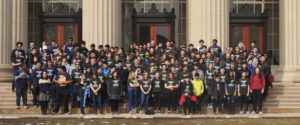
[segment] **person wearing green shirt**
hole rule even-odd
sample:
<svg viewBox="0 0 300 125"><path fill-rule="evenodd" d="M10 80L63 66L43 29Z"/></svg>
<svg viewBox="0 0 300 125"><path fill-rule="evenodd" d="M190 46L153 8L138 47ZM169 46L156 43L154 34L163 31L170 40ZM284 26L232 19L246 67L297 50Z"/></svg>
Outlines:
<svg viewBox="0 0 300 125"><path fill-rule="evenodd" d="M171 112L171 107L173 110L173 114L176 114L177 107L178 103L177 98L178 97L177 92L178 86L179 88L178 80L175 80L174 74L173 73L169 73L166 81L165 82L164 86L166 90L167 101L168 111L169 115Z"/></svg>
<svg viewBox="0 0 300 125"><path fill-rule="evenodd" d="M140 100L141 100L140 107L140 114L142 114L142 112L144 101L145 103L145 113L148 109L149 99L151 88L152 87L150 78L148 77L148 73L146 72L144 72L142 79L139 83L140 83L141 96L139 97L141 97Z"/></svg>
<svg viewBox="0 0 300 125"><path fill-rule="evenodd" d="M112 78L110 79L109 80L107 87L107 92L109 96L110 103L111 109L113 115L117 115L119 114L118 110L119 112L119 103L121 99L121 97L123 94L123 87L121 83L121 81L118 76L118 73L115 71L113 71L112 74Z"/></svg>
<svg viewBox="0 0 300 125"><path fill-rule="evenodd" d="M161 109L163 97L163 82L160 77L160 73L158 72L156 72L155 75L154 79L152 81L152 89L153 87L152 92L153 104L153 108L156 110L159 110L155 112L161 113Z"/></svg>

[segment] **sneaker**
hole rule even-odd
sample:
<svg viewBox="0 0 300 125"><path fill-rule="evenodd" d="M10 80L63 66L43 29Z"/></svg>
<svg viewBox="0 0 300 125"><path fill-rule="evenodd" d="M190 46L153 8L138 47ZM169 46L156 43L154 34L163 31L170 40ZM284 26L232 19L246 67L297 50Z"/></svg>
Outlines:
<svg viewBox="0 0 300 125"><path fill-rule="evenodd" d="M254 111L252 111L251 114L256 114L256 112Z"/></svg>
<svg viewBox="0 0 300 125"><path fill-rule="evenodd" d="M139 114L142 114L142 110L140 110Z"/></svg>
<svg viewBox="0 0 300 125"><path fill-rule="evenodd" d="M119 112L115 112L116 115L119 115Z"/></svg>
<svg viewBox="0 0 300 125"><path fill-rule="evenodd" d="M174 116L176 113L176 111L173 111Z"/></svg>
<svg viewBox="0 0 300 125"><path fill-rule="evenodd" d="M191 113L189 113L189 115L194 115Z"/></svg>
<svg viewBox="0 0 300 125"><path fill-rule="evenodd" d="M56 115L58 114L54 112L50 115Z"/></svg>
<svg viewBox="0 0 300 125"><path fill-rule="evenodd" d="M24 109L28 109L28 105L27 107L25 104Z"/></svg>
<svg viewBox="0 0 300 125"><path fill-rule="evenodd" d="M246 114L250 114L250 112L248 111L246 111Z"/></svg>
<svg viewBox="0 0 300 125"><path fill-rule="evenodd" d="M259 111L259 115L262 115L264 113L261 111Z"/></svg>
<svg viewBox="0 0 300 125"><path fill-rule="evenodd" d="M34 105L33 108L38 108L38 106L36 105Z"/></svg>
<svg viewBox="0 0 300 125"><path fill-rule="evenodd" d="M70 115L72 114L68 112L66 113L64 114L66 115Z"/></svg>
<svg viewBox="0 0 300 125"><path fill-rule="evenodd" d="M242 111L240 111L240 114L244 114L244 112Z"/></svg>
<svg viewBox="0 0 300 125"><path fill-rule="evenodd" d="M171 111L168 111L168 114L171 114Z"/></svg>
<svg viewBox="0 0 300 125"><path fill-rule="evenodd" d="M100 114L104 114L104 113L103 109L100 109Z"/></svg>
<svg viewBox="0 0 300 125"><path fill-rule="evenodd" d="M210 104L212 103L208 104L208 108L212 109L210 108L212 108L212 104Z"/></svg>
<svg viewBox="0 0 300 125"><path fill-rule="evenodd" d="M79 114L81 115L86 115L84 112L82 113Z"/></svg>
<svg viewBox="0 0 300 125"><path fill-rule="evenodd" d="M133 114L135 114L136 113L136 109L133 109Z"/></svg>
<svg viewBox="0 0 300 125"><path fill-rule="evenodd" d="M133 111L130 111L129 114L132 115L133 113Z"/></svg>
<svg viewBox="0 0 300 125"><path fill-rule="evenodd" d="M186 111L185 113L184 111L184 115L187 115Z"/></svg>
<svg viewBox="0 0 300 125"><path fill-rule="evenodd" d="M16 106L17 109L20 109L20 106Z"/></svg>
<svg viewBox="0 0 300 125"><path fill-rule="evenodd" d="M115 115L115 112L112 112L112 115Z"/></svg>

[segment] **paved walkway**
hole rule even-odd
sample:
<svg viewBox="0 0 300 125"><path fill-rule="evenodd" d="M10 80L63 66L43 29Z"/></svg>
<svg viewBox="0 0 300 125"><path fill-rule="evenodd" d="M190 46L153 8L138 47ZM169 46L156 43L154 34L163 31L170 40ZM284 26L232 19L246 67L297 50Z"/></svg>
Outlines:
<svg viewBox="0 0 300 125"><path fill-rule="evenodd" d="M59 115L50 115L30 114L2 114L0 115L0 119L18 119L27 118L32 119L30 118L50 119L66 119L64 118L71 119L97 119L95 118L106 119L119 118L123 119L127 118L132 119L171 119L171 118L178 119L191 119L196 118L209 119L220 118L218 119L238 118L246 118L246 119L250 118L254 119L261 118L300 118L300 113L280 113L274 114L268 113L263 115L253 114L248 115L244 114L244 115L237 114L233 115L221 114L212 115L214 114L194 115L189 115L175 114L177 115L170 114L166 114L146 115L142 114L144 115L137 114L133 115L125 114L116 115L108 114L102 115L98 114L98 115L93 114L81 115L77 114L67 115L57 114Z"/></svg>

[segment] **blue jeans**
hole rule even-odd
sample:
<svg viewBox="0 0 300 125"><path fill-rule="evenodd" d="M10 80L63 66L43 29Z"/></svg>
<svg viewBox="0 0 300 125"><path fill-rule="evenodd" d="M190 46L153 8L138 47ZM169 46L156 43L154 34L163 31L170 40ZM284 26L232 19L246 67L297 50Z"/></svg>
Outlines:
<svg viewBox="0 0 300 125"><path fill-rule="evenodd" d="M93 91L92 94L93 106L96 111L97 108L101 109L102 106L101 101L101 97L99 93L97 94L99 95L95 95Z"/></svg>
<svg viewBox="0 0 300 125"><path fill-rule="evenodd" d="M80 95L80 107L81 113L84 113L84 95L82 95L84 94Z"/></svg>
<svg viewBox="0 0 300 125"><path fill-rule="evenodd" d="M150 96L149 92L148 94L143 94L145 93L141 92L141 97L140 110L142 110L144 102L145 100L145 108L147 111L148 107L149 97Z"/></svg>
<svg viewBox="0 0 300 125"><path fill-rule="evenodd" d="M22 97L23 105L26 106L27 106L27 87L23 88L18 88L17 86L16 91L16 105L19 106L20 106L20 99L22 95Z"/></svg>
<svg viewBox="0 0 300 125"><path fill-rule="evenodd" d="M137 88L129 88L128 92L129 102L129 111L131 111L131 109L135 109L137 100Z"/></svg>

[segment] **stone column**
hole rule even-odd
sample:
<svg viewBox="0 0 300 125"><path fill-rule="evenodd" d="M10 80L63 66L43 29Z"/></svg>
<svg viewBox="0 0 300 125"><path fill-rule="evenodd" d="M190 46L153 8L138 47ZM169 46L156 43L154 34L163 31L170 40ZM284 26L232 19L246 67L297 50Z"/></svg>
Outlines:
<svg viewBox="0 0 300 125"><path fill-rule="evenodd" d="M193 43L196 47L200 44L197 42L201 39L205 40L205 45L209 46L212 45L212 41L213 39L217 39L218 41L218 45L222 47L222 51L223 49L229 46L229 0L187 0L187 35L188 35L187 39L188 43Z"/></svg>
<svg viewBox="0 0 300 125"><path fill-rule="evenodd" d="M300 30L300 23L299 25L300 19L300 9L297 7L300 6L300 1L298 0L280 0L279 6L280 6L279 13L280 11L280 28L279 32L280 34L279 48L280 52L280 65L276 74L275 80L277 81L284 82L300 82L299 75L299 74L296 68L300 66L300 60L299 56L300 52L299 48Z"/></svg>
<svg viewBox="0 0 300 125"><path fill-rule="evenodd" d="M13 74L12 73L12 68L10 58L11 50L13 46L12 45L12 5L12 1L10 0L0 0L0 30L1 28L0 35L0 81L2 81L5 77L10 78L12 78Z"/></svg>
<svg viewBox="0 0 300 125"><path fill-rule="evenodd" d="M121 5L121 0L84 0L83 3L83 14L82 18L83 22L82 21L83 32L82 34L83 38L87 43L87 48L88 46L93 43L97 45L96 46L100 45L104 45L108 44L114 46L121 46L121 35L122 29L121 25L122 19Z"/></svg>
<svg viewBox="0 0 300 125"><path fill-rule="evenodd" d="M28 28L28 0L12 0L12 36L12 49L16 48L15 47L16 42L19 41L23 42L23 49L25 49L25 51L28 47Z"/></svg>

